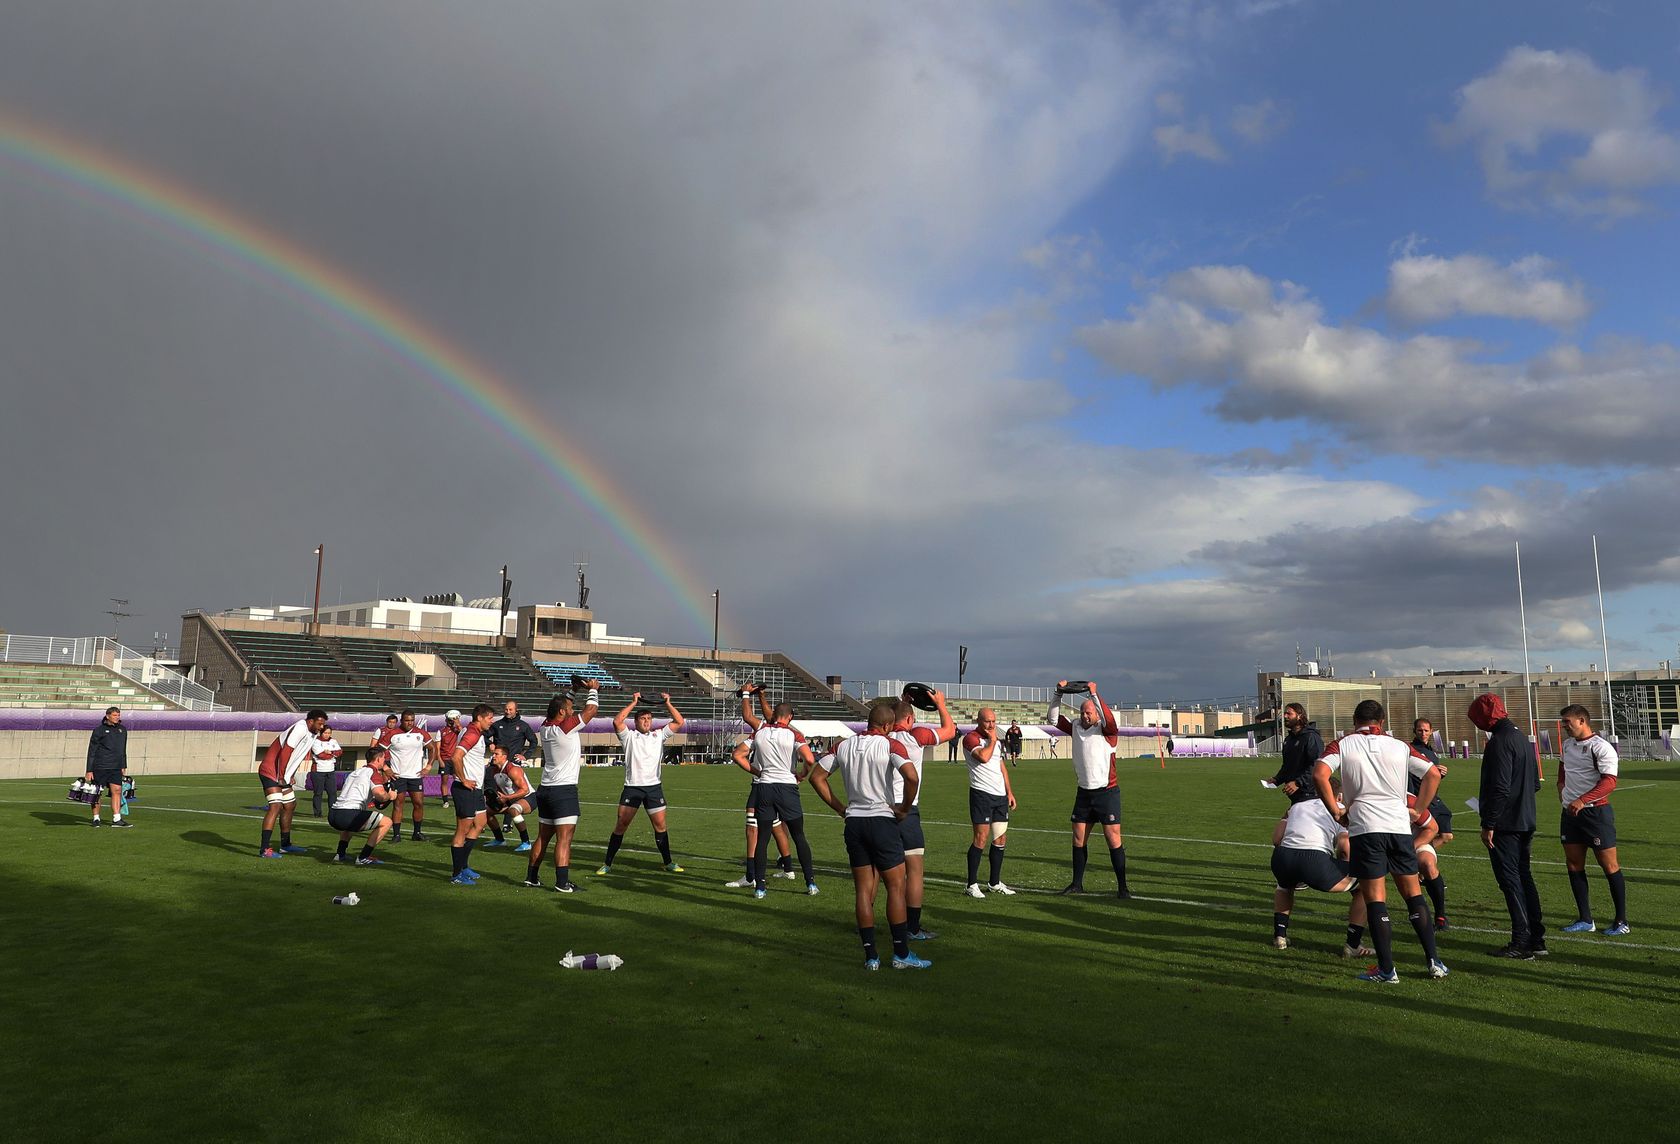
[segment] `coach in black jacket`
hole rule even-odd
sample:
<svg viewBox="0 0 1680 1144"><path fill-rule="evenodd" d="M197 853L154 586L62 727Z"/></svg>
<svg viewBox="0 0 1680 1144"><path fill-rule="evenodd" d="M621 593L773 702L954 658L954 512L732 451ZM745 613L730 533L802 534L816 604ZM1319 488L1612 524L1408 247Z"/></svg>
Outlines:
<svg viewBox="0 0 1680 1144"><path fill-rule="evenodd" d="M1536 826L1536 796L1538 784L1538 763L1530 742L1509 717L1498 695L1482 694L1471 703L1468 714L1473 724L1490 735L1482 760L1479 796L1483 843L1488 847L1496 880L1505 897L1511 923L1511 941L1492 953L1496 956L1527 961L1546 951L1540 900L1531 870L1531 845Z"/></svg>
<svg viewBox="0 0 1680 1144"><path fill-rule="evenodd" d="M1316 725L1308 721L1304 707L1297 703L1290 703L1284 707L1284 725L1287 733L1282 746L1282 766L1270 781L1283 790L1293 804L1318 798L1311 776L1313 766L1323 754L1324 744ZM1290 790L1288 784L1294 784Z"/></svg>

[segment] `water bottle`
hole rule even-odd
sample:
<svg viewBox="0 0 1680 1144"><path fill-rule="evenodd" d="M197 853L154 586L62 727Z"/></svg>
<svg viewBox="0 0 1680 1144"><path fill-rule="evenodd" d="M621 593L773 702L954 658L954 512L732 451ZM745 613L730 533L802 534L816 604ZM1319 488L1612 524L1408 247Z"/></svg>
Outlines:
<svg viewBox="0 0 1680 1144"><path fill-rule="evenodd" d="M575 955L570 949L560 962L561 966L570 969L599 970L615 970L624 964L623 959L613 954L591 954Z"/></svg>
<svg viewBox="0 0 1680 1144"><path fill-rule="evenodd" d="M360 898L354 891L346 895L335 896L332 900L334 905L349 906L355 906L359 904Z"/></svg>

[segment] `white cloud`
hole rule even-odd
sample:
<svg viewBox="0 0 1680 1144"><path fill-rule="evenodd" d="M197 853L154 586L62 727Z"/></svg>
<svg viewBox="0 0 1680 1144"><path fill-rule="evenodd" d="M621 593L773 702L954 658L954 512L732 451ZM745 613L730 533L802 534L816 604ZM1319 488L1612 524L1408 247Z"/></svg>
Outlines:
<svg viewBox="0 0 1680 1144"><path fill-rule="evenodd" d="M1637 193L1680 182L1680 140L1657 121L1664 97L1644 71L1633 67L1607 72L1583 52L1539 50L1525 45L1511 49L1495 69L1460 88L1456 117L1439 132L1448 144L1469 143L1476 148L1490 196L1506 206L1538 206L1574 214L1613 218L1647 209L1647 202ZM1553 153L1572 146L1579 149L1558 161Z"/></svg>
<svg viewBox="0 0 1680 1144"><path fill-rule="evenodd" d="M1232 111L1231 122L1232 130L1252 145L1260 145L1278 136L1288 127L1289 112L1269 97L1254 103L1239 105Z"/></svg>
<svg viewBox="0 0 1680 1144"><path fill-rule="evenodd" d="M1482 256L1466 254L1449 258L1415 253L1409 245L1406 253L1390 264L1386 305L1393 314L1406 322L1427 323L1458 315L1502 317L1562 326L1578 322L1591 311L1581 282L1567 281L1553 275L1554 264L1535 254L1504 265Z"/></svg>
<svg viewBox="0 0 1680 1144"><path fill-rule="evenodd" d="M1079 331L1082 344L1118 373L1139 376L1160 387L1195 385L1216 393L1215 414L1235 422L1301 419L1334 431L1337 446L1410 455L1459 457L1521 464L1649 466L1670 464L1680 435L1680 407L1671 398L1680 386L1680 353L1671 345L1606 340L1590 351L1567 344L1518 364L1489 360L1474 342L1431 335L1394 337L1366 326L1329 322L1320 303L1294 284L1267 280L1246 267L1212 266L1176 273L1123 319L1105 321Z"/></svg>
<svg viewBox="0 0 1680 1144"><path fill-rule="evenodd" d="M1201 117L1193 128L1182 123L1156 126L1151 134L1164 162L1170 164L1181 156L1187 155L1213 162L1224 162L1227 158L1226 152L1212 134L1206 117Z"/></svg>

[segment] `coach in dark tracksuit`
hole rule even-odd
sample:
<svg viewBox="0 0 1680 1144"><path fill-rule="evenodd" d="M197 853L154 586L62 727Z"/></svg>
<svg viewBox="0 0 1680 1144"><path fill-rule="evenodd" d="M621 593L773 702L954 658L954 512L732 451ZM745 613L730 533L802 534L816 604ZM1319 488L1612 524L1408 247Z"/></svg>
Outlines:
<svg viewBox="0 0 1680 1144"><path fill-rule="evenodd" d="M1323 754L1324 746L1322 738L1315 724L1308 721L1303 707L1295 702L1284 707L1284 724L1287 733L1282 746L1282 765L1270 782L1281 788L1288 783L1294 783L1296 788L1285 792L1292 804L1318 798L1312 778L1312 768Z"/></svg>
<svg viewBox="0 0 1680 1144"><path fill-rule="evenodd" d="M131 825L123 819L121 812L122 788L127 765L126 750L127 729L121 724L121 710L114 706L107 709L104 719L91 735L88 748L84 781L95 785L97 790L92 800L92 825L100 826L100 797L109 791L113 826L126 827Z"/></svg>
<svg viewBox="0 0 1680 1144"><path fill-rule="evenodd" d="M1479 799L1483 842L1488 848L1496 880L1505 897L1511 923L1510 943L1492 952L1495 956L1527 961L1546 951L1540 900L1531 870L1531 845L1536 826L1537 760L1529 740L1509 717L1499 696L1485 693L1473 700L1468 713L1473 725L1491 734L1482 759Z"/></svg>
<svg viewBox="0 0 1680 1144"><path fill-rule="evenodd" d="M505 704L504 717L493 722L487 734L491 745L503 747L507 752L509 759L523 764L539 746L540 742L528 723L519 714L517 703L510 701ZM503 815L502 830L512 829L511 816ZM496 808L493 801L490 808L493 812ZM498 832L496 836L499 842L501 836Z"/></svg>

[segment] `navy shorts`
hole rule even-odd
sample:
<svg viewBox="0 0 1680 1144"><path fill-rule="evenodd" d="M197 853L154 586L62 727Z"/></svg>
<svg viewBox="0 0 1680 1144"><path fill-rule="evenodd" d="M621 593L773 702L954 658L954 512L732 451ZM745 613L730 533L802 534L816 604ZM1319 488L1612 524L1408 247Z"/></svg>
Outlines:
<svg viewBox="0 0 1680 1144"><path fill-rule="evenodd" d="M903 851L925 849L925 840L918 807L912 807L907 815L896 823Z"/></svg>
<svg viewBox="0 0 1680 1144"><path fill-rule="evenodd" d="M122 772L118 770L98 770L93 772L93 782L102 792L107 788L113 786L121 786L123 782Z"/></svg>
<svg viewBox="0 0 1680 1144"><path fill-rule="evenodd" d="M556 825L562 819L577 819L580 814L580 803L577 784L539 786L536 798L537 815L541 824Z"/></svg>
<svg viewBox="0 0 1680 1144"><path fill-rule="evenodd" d="M620 807L645 808L649 813L664 810L667 804L661 783L647 786L624 786L619 803Z"/></svg>
<svg viewBox="0 0 1680 1144"><path fill-rule="evenodd" d="M285 789L288 785L282 780L266 776L259 773L259 780L265 793L274 790L280 790ZM98 777L96 774L96 782Z"/></svg>
<svg viewBox="0 0 1680 1144"><path fill-rule="evenodd" d="M1303 884L1320 891L1331 892L1344 880L1349 877L1349 865L1325 851L1279 847L1274 849L1271 861L1271 869L1279 889L1290 891Z"/></svg>
<svg viewBox="0 0 1680 1144"><path fill-rule="evenodd" d="M452 791L453 808L457 819L469 819L486 812L486 803L483 789L469 789L463 782L456 784Z"/></svg>
<svg viewBox="0 0 1680 1144"><path fill-rule="evenodd" d="M408 778L398 777L393 777L388 784L389 789L394 793L400 794L407 793L414 793L418 794L423 792L423 777Z"/></svg>
<svg viewBox="0 0 1680 1144"><path fill-rule="evenodd" d="M871 866L882 872L902 866L905 861L905 848L900 832L901 823L890 817L873 817L869 818L846 818L844 829L844 839L849 864L852 868Z"/></svg>
<svg viewBox="0 0 1680 1144"><path fill-rule="evenodd" d="M1117 786L1092 789L1081 788L1077 791L1076 799L1070 818L1071 823L1089 823L1105 825L1117 825L1121 823L1121 795Z"/></svg>
<svg viewBox="0 0 1680 1144"><path fill-rule="evenodd" d="M1430 813L1434 818L1440 834L1452 834L1452 818L1453 812L1438 798L1433 800L1430 805Z"/></svg>
<svg viewBox="0 0 1680 1144"><path fill-rule="evenodd" d="M1008 823L1010 813L1007 796L990 794L986 792L970 790L969 797L971 824L976 825L991 823Z"/></svg>
<svg viewBox="0 0 1680 1144"><path fill-rule="evenodd" d="M327 817L329 826L334 830L344 832L359 833L368 827L376 812L365 809L358 810L353 808L331 808Z"/></svg>
<svg viewBox="0 0 1680 1144"><path fill-rule="evenodd" d="M1380 881L1389 875L1416 875L1420 871L1411 834L1366 833L1351 836L1349 873L1362 882Z"/></svg>
<svg viewBox="0 0 1680 1144"><path fill-rule="evenodd" d="M780 821L789 821L804 817L798 785L788 783L760 783L755 787L757 815L762 818L768 818L772 825Z"/></svg>
<svg viewBox="0 0 1680 1144"><path fill-rule="evenodd" d="M1561 812L1560 841L1567 845L1584 845L1598 851L1617 847L1617 836L1613 808L1605 804L1585 807L1580 813L1572 815L1566 809Z"/></svg>

